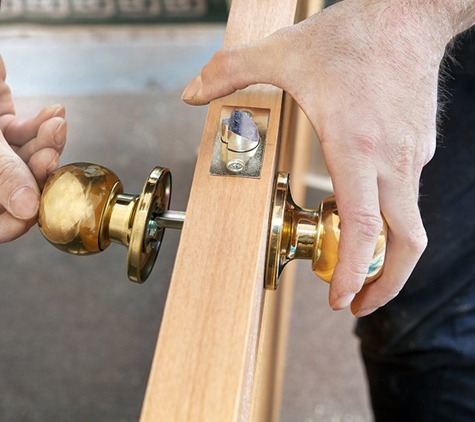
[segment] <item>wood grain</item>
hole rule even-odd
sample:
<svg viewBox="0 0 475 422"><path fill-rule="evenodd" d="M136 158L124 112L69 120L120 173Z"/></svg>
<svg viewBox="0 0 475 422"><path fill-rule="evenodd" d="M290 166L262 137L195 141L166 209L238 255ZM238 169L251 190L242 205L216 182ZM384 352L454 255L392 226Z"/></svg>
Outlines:
<svg viewBox="0 0 475 422"><path fill-rule="evenodd" d="M184 226L161 327L141 417L142 422L171 422L246 421L250 419L252 398L264 296L263 281L265 250L270 202L279 148L279 129L281 117L282 91L273 87L257 85L211 104L205 124ZM225 106L269 108L271 112L261 179L249 179L209 176L209 167L221 108ZM293 23L297 0L233 0L224 45L233 46L264 37L282 27Z"/></svg>
<svg viewBox="0 0 475 422"><path fill-rule="evenodd" d="M291 310L292 270L288 271L288 286L279 293L263 291L263 280L269 213L275 173L279 162L281 123L284 123L284 135L288 140L294 137L303 138L295 144L291 140L284 146L279 169L306 168L303 163L308 155L309 123L295 105L288 105L283 117L281 90L270 86L256 85L225 98L211 103L205 125L185 222L141 416L141 422L172 421L182 422L225 421L269 421L278 419L287 337L287 328ZM270 119L261 179L249 179L209 176L209 166L222 106L270 108ZM246 43L266 36L280 28L294 23L297 0L233 0L224 43L226 47ZM311 6L308 1L299 11L307 15L321 7L321 0ZM297 200L303 200L304 188L295 194ZM297 172L294 180L302 187L301 175Z"/></svg>

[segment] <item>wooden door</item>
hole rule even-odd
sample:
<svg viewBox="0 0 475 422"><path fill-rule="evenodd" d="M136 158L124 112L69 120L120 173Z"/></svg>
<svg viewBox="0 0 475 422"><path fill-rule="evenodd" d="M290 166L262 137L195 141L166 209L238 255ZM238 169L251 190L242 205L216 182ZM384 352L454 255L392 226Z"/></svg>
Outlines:
<svg viewBox="0 0 475 422"><path fill-rule="evenodd" d="M274 178L277 169L289 169L294 149L283 144L281 133L294 142L295 130L304 130L298 137L308 139L308 125L289 100L283 107L283 91L271 86L256 85L210 104L205 124L184 224L142 411L141 422L187 422L268 421L277 420L285 351L286 329L290 306L291 283L287 279L278 292L266 292L263 287L267 234ZM258 179L212 176L209 172L214 143L223 107L269 109L269 122L261 175ZM298 0L233 0L224 41L225 47L242 44L267 36L280 28L294 23ZM295 185L299 185L298 178L294 177Z"/></svg>

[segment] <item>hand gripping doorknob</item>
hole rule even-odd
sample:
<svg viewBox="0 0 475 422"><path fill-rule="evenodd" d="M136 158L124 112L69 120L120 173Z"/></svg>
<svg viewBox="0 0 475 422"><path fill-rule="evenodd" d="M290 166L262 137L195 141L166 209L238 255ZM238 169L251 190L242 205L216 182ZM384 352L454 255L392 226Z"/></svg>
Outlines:
<svg viewBox="0 0 475 422"><path fill-rule="evenodd" d="M338 247L340 235L340 220L334 196L327 197L320 204L318 210L309 210L301 208L294 203L290 191L289 174L280 172L276 175L267 246L267 259L265 271L265 288L272 290L277 289L279 277L285 265L295 259L306 259L312 261L312 269L318 277L325 281L330 282L335 268L338 262ZM372 259L369 266L365 283L373 282L382 274L386 250L387 225L383 217L383 227L378 236Z"/></svg>
<svg viewBox="0 0 475 422"><path fill-rule="evenodd" d="M171 174L167 168L155 167L147 179L140 195L125 194L121 181L113 172L101 166L88 163L75 163L60 168L50 175L43 190L40 206L38 223L42 233L56 248L72 254L85 255L98 253L104 250L113 242L125 245L127 249L127 274L133 282L143 283L150 274L160 248L165 228L182 228L185 218L185 212L169 211L171 192ZM280 275L285 265L293 259L311 259L313 268L317 276L329 282L338 258L339 220L335 202L331 197L321 202L319 211L304 210L295 205L290 195L289 174L277 173L269 229L265 276L265 288L276 289ZM368 274L368 281L376 279L381 273L384 262L387 230L385 226L379 237Z"/></svg>

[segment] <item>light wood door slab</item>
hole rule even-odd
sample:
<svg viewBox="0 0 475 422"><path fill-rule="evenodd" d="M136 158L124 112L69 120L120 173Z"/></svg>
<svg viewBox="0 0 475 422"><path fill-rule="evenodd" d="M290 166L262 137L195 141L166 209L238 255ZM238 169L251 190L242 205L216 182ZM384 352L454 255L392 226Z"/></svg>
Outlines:
<svg viewBox="0 0 475 422"><path fill-rule="evenodd" d="M250 421L255 393L256 367L265 293L263 286L264 265L271 198L280 149L279 136L282 118L282 91L272 86L256 85L210 104L196 166L185 222L177 255L141 417L141 422L209 422ZM271 110L261 175L259 179L211 176L209 172L215 137L220 124L219 117L223 106L262 108ZM226 47L238 45L262 38L294 22L297 0L233 0L224 43ZM253 420L263 420L254 415Z"/></svg>

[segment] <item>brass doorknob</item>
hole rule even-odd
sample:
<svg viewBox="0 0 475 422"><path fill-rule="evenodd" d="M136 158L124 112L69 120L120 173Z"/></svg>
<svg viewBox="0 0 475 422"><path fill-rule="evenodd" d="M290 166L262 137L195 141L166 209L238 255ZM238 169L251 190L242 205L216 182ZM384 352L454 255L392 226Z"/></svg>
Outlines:
<svg viewBox="0 0 475 422"><path fill-rule="evenodd" d="M327 197L321 202L318 210L312 210L302 209L294 203L291 195L289 181L289 174L279 172L276 177L268 237L267 254L267 260L265 268L265 288L272 290L278 289L278 281L283 269L287 263L295 259L307 259L312 261L312 269L318 277L325 281L330 282L338 260L338 246L340 234L340 221L334 196ZM383 228L378 237L374 252L367 275L366 283L376 280L381 274L383 269L386 249L387 225L383 218Z"/></svg>
<svg viewBox="0 0 475 422"><path fill-rule="evenodd" d="M185 218L185 212L169 210L171 191L171 174L167 168L155 167L146 181L140 195L124 194L123 185L115 173L99 165L87 163L74 163L60 168L50 175L43 190L40 204L38 225L45 238L59 249L72 254L83 255L95 254L104 250L113 242L125 245L127 249L127 274L133 282L143 283L150 274L160 248L165 228L182 228ZM339 219L334 197L330 197L322 201L318 210L306 210L297 206L292 199L289 184L289 174L277 173L269 229L265 276L265 288L273 290L277 288L280 275L285 265L293 259L311 259L315 275L329 282L338 261ZM373 258L368 273L367 282L372 281L381 275L385 257L387 227L385 223L378 239Z"/></svg>
<svg viewBox="0 0 475 422"><path fill-rule="evenodd" d="M43 191L40 204L38 224L43 235L56 247L69 253L80 255L94 254L105 250L112 241L128 246L127 257L127 270L129 278L133 281L141 283L146 280L151 271L159 251L164 231L166 227L181 228L184 220L184 213L168 211L171 193L171 175L168 169L159 167L154 168L145 183L141 195L132 195L124 193L122 183L112 171L98 165L87 163L75 163L59 168L49 177Z"/></svg>

